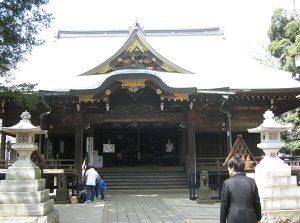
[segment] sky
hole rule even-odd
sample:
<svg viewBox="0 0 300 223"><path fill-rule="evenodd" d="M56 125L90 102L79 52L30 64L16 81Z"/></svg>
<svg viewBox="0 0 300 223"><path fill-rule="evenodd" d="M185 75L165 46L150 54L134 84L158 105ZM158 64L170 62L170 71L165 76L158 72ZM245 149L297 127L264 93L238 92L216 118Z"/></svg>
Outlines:
<svg viewBox="0 0 300 223"><path fill-rule="evenodd" d="M143 2L139 0L132 0L128 1L118 0L113 1L85 0L50 0L50 9L53 13L55 18L52 29L126 29L137 20L143 26L147 29L168 28L194 28L216 26L221 26L226 28L228 38L232 38L236 41L247 43L253 42L266 37L267 32L274 10L281 7L291 11L294 7L293 0L194 0L188 0L184 1L174 0L153 0L150 2ZM295 0L295 7L300 9L300 0Z"/></svg>
<svg viewBox="0 0 300 223"><path fill-rule="evenodd" d="M199 28L215 26L219 26L224 27L226 39L241 51L247 53L249 49L259 47L262 42L267 42L267 32L271 21L271 17L275 9L281 7L287 10L294 10L293 0L188 0L184 1L174 0L156 0L148 1L132 0L128 1L120 0L55 0L51 0L47 10L52 13L55 19L49 29L41 33L40 37L46 39L46 44L34 48L32 55L27 57L28 61L19 65L19 70L14 73L17 81L28 81L32 83L39 82L43 87L48 82L46 71L43 78L37 76L42 75L36 73L37 68L40 64L36 58L47 60L56 55L51 55L47 54L47 47L50 47L54 40L54 34L56 30L68 29L69 30L101 30L128 29L136 21L146 29L188 28ZM300 9L300 0L294 0L296 9ZM55 76L51 76L51 80L55 80ZM44 66L41 70L48 70Z"/></svg>

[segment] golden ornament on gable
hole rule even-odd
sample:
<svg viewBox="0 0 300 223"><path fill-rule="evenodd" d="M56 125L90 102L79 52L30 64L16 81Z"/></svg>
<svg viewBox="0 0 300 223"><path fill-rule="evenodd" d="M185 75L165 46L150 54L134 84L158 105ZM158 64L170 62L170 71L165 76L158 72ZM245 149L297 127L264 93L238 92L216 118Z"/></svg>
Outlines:
<svg viewBox="0 0 300 223"><path fill-rule="evenodd" d="M176 94L174 94L174 99L179 100L188 100L188 94L180 93Z"/></svg>
<svg viewBox="0 0 300 223"><path fill-rule="evenodd" d="M93 96L95 95L80 95L79 97L79 101L86 101L84 102L90 101L94 101Z"/></svg>
<svg viewBox="0 0 300 223"><path fill-rule="evenodd" d="M124 80L120 80L118 81L122 82L122 87L138 86L144 87L145 85L145 81L146 83L147 79L122 79Z"/></svg>

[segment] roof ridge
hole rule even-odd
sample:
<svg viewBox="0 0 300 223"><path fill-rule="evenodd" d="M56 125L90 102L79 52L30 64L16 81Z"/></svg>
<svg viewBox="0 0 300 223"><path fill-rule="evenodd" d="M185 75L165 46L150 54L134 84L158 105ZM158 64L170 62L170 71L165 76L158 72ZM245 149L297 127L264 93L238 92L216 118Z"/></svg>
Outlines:
<svg viewBox="0 0 300 223"><path fill-rule="evenodd" d="M200 28L181 28L173 29L175 28L153 29L145 29L137 22L132 25L134 26L129 27L129 30L119 29L113 30L71 30L63 29L55 31L55 39L72 38L81 38L104 37L123 37L130 36L134 30L139 30L145 36L184 36L219 36L224 37L224 29L219 26L206 27Z"/></svg>

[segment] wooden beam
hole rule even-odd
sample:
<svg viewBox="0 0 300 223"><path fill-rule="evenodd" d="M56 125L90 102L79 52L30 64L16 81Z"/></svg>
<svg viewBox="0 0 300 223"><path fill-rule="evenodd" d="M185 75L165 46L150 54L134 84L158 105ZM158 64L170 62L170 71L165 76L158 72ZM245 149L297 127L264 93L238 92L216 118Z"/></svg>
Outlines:
<svg viewBox="0 0 300 223"><path fill-rule="evenodd" d="M101 124L105 123L114 122L112 123L118 122L122 123L127 122L137 121L138 122L176 122L180 123L181 121L185 120L185 114L173 113L159 113L155 114L151 113L153 114L118 114L88 114L84 115L84 120L89 123L92 124Z"/></svg>

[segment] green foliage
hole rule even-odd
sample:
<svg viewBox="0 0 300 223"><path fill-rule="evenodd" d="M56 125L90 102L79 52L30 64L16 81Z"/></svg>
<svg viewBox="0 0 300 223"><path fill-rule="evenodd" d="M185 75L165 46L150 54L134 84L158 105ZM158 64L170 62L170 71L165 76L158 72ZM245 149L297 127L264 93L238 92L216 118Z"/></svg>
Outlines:
<svg viewBox="0 0 300 223"><path fill-rule="evenodd" d="M37 96L33 94L33 90L36 84L12 84L14 81L13 77L10 79L12 70L17 69L17 64L20 62L26 61L26 55L30 54L34 46L38 46L44 43L44 40L38 38L38 34L44 29L49 28L52 17L53 16L45 11L44 7L48 4L49 0L2 0L0 3L0 76L7 79L0 84L0 91L2 96L13 97L17 104L33 110L38 102Z"/></svg>
<svg viewBox="0 0 300 223"><path fill-rule="evenodd" d="M291 111L287 112L280 116L280 119L277 121L283 124L292 123L294 126L293 130L284 132L281 134L282 140L286 143L285 147L280 150L281 153L283 153L291 155L300 155L300 108L298 108Z"/></svg>
<svg viewBox="0 0 300 223"><path fill-rule="evenodd" d="M9 71L17 68L17 63L26 60L25 55L32 52L33 47L43 44L43 40L39 39L37 36L41 30L49 27L52 15L47 13L43 8L48 2L48 0L24 0L20 1L12 0L5 0L0 3L0 76L6 76Z"/></svg>
<svg viewBox="0 0 300 223"><path fill-rule="evenodd" d="M274 11L271 21L271 25L268 31L268 36L271 42L285 38L285 28L289 21L287 18L287 11L281 8L278 9Z"/></svg>
<svg viewBox="0 0 300 223"><path fill-rule="evenodd" d="M33 93L34 88L38 85L36 84L32 84L22 83L24 84L9 86L9 87L1 85L0 83L0 88L1 96L12 98L15 100L16 104L20 105L29 110L34 110L36 109L36 105L39 103L39 99L38 95Z"/></svg>
<svg viewBox="0 0 300 223"><path fill-rule="evenodd" d="M289 71L292 73L300 73L300 69L295 67L294 55L300 52L300 18L289 14L288 12L280 8L274 12L269 30L268 35L271 41L268 48L273 56L279 59L280 63L280 67L282 70ZM282 139L285 143L285 147L280 150L281 153L285 153L291 155L300 155L300 107L291 111L286 112L276 119L278 122L284 124L290 123L294 125L294 129L291 131L283 132L281 135Z"/></svg>
<svg viewBox="0 0 300 223"><path fill-rule="evenodd" d="M274 41L270 43L269 48L270 51L273 56L279 59L280 59L281 64L284 64L285 60L284 54L285 55L286 55L288 51L288 47L291 46L291 43L289 39L285 38L278 40L274 40Z"/></svg>
<svg viewBox="0 0 300 223"><path fill-rule="evenodd" d="M293 19L295 20L291 20L286 26L286 30L285 32L286 38L287 38L293 43L295 43L296 39L296 37L300 35L300 19Z"/></svg>
<svg viewBox="0 0 300 223"><path fill-rule="evenodd" d="M295 67L294 54L300 52L300 18L295 17L291 16L285 9L279 8L273 14L270 27L268 31L268 36L271 41L268 48L272 55L280 60L280 68L283 70L293 72L300 73L300 69Z"/></svg>

